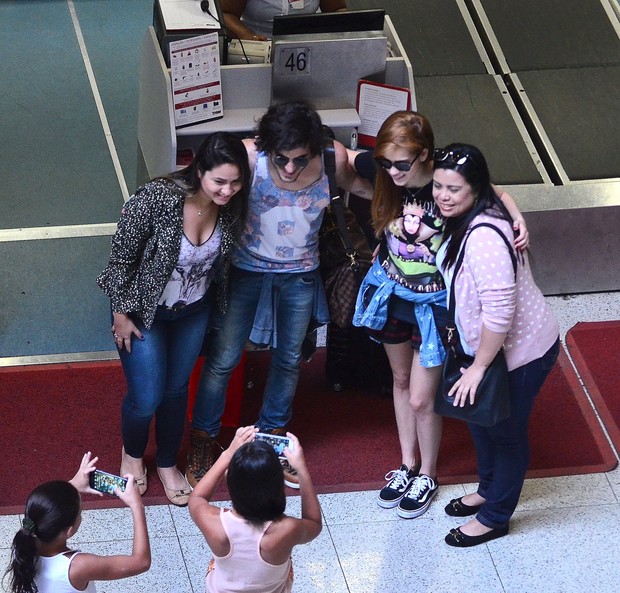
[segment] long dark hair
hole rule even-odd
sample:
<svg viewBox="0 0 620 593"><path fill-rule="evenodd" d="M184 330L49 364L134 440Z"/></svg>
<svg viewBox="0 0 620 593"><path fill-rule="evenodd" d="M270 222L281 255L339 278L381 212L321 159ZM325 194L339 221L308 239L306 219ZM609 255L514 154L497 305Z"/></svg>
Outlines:
<svg viewBox="0 0 620 593"><path fill-rule="evenodd" d="M11 561L5 575L10 577L10 592L15 593L36 593L37 589L33 581L36 575L36 564L39 556L36 544L37 540L46 543L52 542L61 532L75 523L80 513L80 495L76 488L67 481L52 481L43 484L34 489L27 499L22 527L16 534L13 540Z"/></svg>
<svg viewBox="0 0 620 593"><path fill-rule="evenodd" d="M206 171L210 171L218 166L226 164L236 165L239 169L242 181L242 188L225 207L232 208L237 218L244 220L247 213L247 200L252 178L249 167L247 151L241 139L237 136L228 132L217 132L207 136L198 149L192 161L187 167L164 176L161 178L170 180L183 189L186 196L194 194L199 188L201 184L201 177Z"/></svg>
<svg viewBox="0 0 620 593"><path fill-rule="evenodd" d="M393 148L406 150L413 155L421 153L424 149L428 149L428 159L432 158L434 147L434 135L430 123L426 117L416 111L397 111L389 116L382 125L378 133L375 147L373 153L373 157L385 157L385 152ZM385 169L377 167L374 192L371 204L371 214L376 237L380 238L387 225L400 215L402 208L402 188L395 185L389 174Z"/></svg>
<svg viewBox="0 0 620 593"><path fill-rule="evenodd" d="M485 158L481 151L473 145L458 143L453 143L435 152L434 170L441 169L453 170L462 175L467 183L471 186L476 198L473 207L462 216L446 219L443 242L449 241L444 261L447 268L453 266L456 261L462 242L467 232L468 227L475 217L482 213L512 222L513 220L492 186L488 166Z"/></svg>
<svg viewBox="0 0 620 593"><path fill-rule="evenodd" d="M256 146L259 151L267 153L290 151L307 145L313 157L321 153L324 143L325 136L321 119L315 109L308 102L301 100L295 100L272 105L260 119L257 128Z"/></svg>
<svg viewBox="0 0 620 593"><path fill-rule="evenodd" d="M254 524L261 524L267 521L279 519L283 515L286 505L284 486L283 470L277 455L272 446L262 441L252 441L241 446L233 455L227 474L227 483L234 510L245 519Z"/></svg>

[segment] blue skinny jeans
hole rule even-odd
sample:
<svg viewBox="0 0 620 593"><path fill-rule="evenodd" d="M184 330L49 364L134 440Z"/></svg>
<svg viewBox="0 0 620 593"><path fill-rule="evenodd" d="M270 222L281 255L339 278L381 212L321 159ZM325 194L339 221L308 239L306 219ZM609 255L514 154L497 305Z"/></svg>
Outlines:
<svg viewBox="0 0 620 593"><path fill-rule="evenodd" d="M225 315L215 311L206 343L205 360L200 379L193 411L192 427L206 432L214 438L219 432L225 404L227 386L231 373L239 362L253 325L263 284L263 274L232 268L229 305ZM271 349L271 360L261 408L257 424L262 430L285 427L292 415L292 404L300 373L302 345L313 313L316 276L315 272L305 273L276 273L273 282L273 319L277 332L277 345Z"/></svg>
<svg viewBox="0 0 620 593"><path fill-rule="evenodd" d="M557 360L560 344L559 339L542 357L509 372L511 413L508 418L491 427L484 427L469 423L467 424L473 439L477 456L477 466L480 481L477 492L486 500L476 516L480 523L491 528L502 528L507 527L519 500L530 458L528 431L529 418L536 398L546 378Z"/></svg>
<svg viewBox="0 0 620 593"><path fill-rule="evenodd" d="M182 438L187 404L189 378L201 349L209 320L212 300L209 293L201 303L187 311L173 311L159 306L151 329L146 329L140 319L133 319L145 339L132 338L132 351L121 350L119 354L127 382L127 393L122 404L122 436L126 453L132 457L142 458L147 445L151 420L155 415L156 465L161 468L176 466L176 458Z"/></svg>

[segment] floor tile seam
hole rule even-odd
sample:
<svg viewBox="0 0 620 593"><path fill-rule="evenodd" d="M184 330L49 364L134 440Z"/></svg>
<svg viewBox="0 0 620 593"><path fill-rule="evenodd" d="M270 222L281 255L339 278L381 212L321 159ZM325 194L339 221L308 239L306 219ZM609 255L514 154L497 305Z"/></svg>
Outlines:
<svg viewBox="0 0 620 593"><path fill-rule="evenodd" d="M199 533L193 535L191 534L184 534L178 536L179 549L183 563L189 585L191 589L191 593L198 593L200 592L195 592L192 581L190 571L191 558L187 558L184 552L184 548L182 544L181 537L183 540L187 540L190 538L195 538L202 537L206 544L206 539L203 534L199 532ZM211 552L210 548L207 543L207 546Z"/></svg>
<svg viewBox="0 0 620 593"><path fill-rule="evenodd" d="M383 520L375 519L369 517L364 519L347 521L345 520L340 521L336 520L328 524L328 527L347 526L371 524L392 523L407 522L411 522L411 519L405 519L398 516L395 509L390 509L395 511L394 512L393 518ZM427 513L424 515L415 518L417 522L418 520L426 521L432 521L434 518Z"/></svg>
<svg viewBox="0 0 620 593"><path fill-rule="evenodd" d="M332 543L340 571L341 571L342 577L346 587L346 590L351 593L351 588L349 585L347 578L341 559L338 549L329 525L327 525L327 530L330 540Z"/></svg>
<svg viewBox="0 0 620 593"><path fill-rule="evenodd" d="M618 495L617 492L617 486L615 487L611 480L610 476L608 474L612 472L609 472L605 474L605 478L607 481L614 497L619 505L620 503L620 490L618 490Z"/></svg>
<svg viewBox="0 0 620 593"><path fill-rule="evenodd" d="M494 558L493 552L488 543L483 544L486 548L492 565L498 580L500 584L502 593L506 593L506 588L503 581L498 564L495 557Z"/></svg>

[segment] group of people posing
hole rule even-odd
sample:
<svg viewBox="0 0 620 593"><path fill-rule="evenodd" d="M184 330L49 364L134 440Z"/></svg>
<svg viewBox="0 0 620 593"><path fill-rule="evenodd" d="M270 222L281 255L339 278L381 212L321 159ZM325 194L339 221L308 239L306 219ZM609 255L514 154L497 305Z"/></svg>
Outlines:
<svg viewBox="0 0 620 593"><path fill-rule="evenodd" d="M245 591L251 582L270 583L262 591L289 591L292 580L290 553L293 546L314 539L321 530L320 509L298 440L287 431L302 360L302 346L309 327L330 321L319 270L319 228L331 196L323 158L326 133L317 111L301 100L272 105L257 123L256 136L242 140L226 131L207 136L188 167L153 180L138 189L123 208L108 264L97 281L112 303L112 332L128 384L121 411L123 446L120 471L133 484L120 496L137 509L150 480L144 460L151 422L155 417L156 469L171 504L186 505L215 555L207 580L207 591ZM414 111L397 111L382 124L374 151L352 152L335 140L336 180L341 189L371 200L372 225L379 243L372 266L360 289L353 322L385 346L393 376L394 407L401 452L400 466L389 471L377 504L408 519L425 513L438 489L437 460L443 422L432 410L447 346L447 289L454 282L455 319L463 350L476 358L455 386L457 405L472 403L487 366L503 347L510 375L511 416L491 428L469 425L476 449L480 482L476 492L450 502L445 511L449 516L473 518L445 536L448 545L467 548L507 534L521 491L529 459L527 427L533 403L559 352L558 324L532 278L527 256L528 232L513 198L492 184L484 155L474 146L456 143L437 150L429 120ZM217 441L229 377L240 360L248 340L271 349L268 377L256 426L240 428L225 452ZM37 518L27 509L20 538L30 540L33 559L62 555L67 564L96 566L70 553L65 543L78 519L66 516L61 530L44 538ZM201 351L205 358L194 407L186 472L176 467L186 413L189 377ZM78 577L67 574L74 591L96 578L116 578L148 568L145 554L122 574L76 568ZM253 440L256 431L291 437L296 447L281 459L268 445ZM284 515L284 484L301 490L303 518L294 520ZM208 504L225 471L234 509L225 511ZM84 462L71 488L86 491L83 477L95 468L90 458ZM455 278L451 272L466 238L463 262ZM495 226L475 228L481 221ZM248 579L237 583L239 572Z"/></svg>

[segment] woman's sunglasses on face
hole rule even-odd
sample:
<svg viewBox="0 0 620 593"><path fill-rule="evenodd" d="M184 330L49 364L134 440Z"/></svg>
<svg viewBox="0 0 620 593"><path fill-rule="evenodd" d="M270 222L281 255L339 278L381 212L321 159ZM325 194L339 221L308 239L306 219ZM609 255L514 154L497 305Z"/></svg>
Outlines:
<svg viewBox="0 0 620 593"><path fill-rule="evenodd" d="M291 160L296 169L302 169L306 167L310 162L311 158L302 156L293 158L291 159L281 154L277 154L272 157L272 161L275 166L281 168L285 168Z"/></svg>
<svg viewBox="0 0 620 593"><path fill-rule="evenodd" d="M393 167L402 172L408 172L411 168L420 155L420 153L414 157L412 161L400 160L402 161L391 161L382 157L375 157L375 160L379 166L388 171Z"/></svg>
<svg viewBox="0 0 620 593"><path fill-rule="evenodd" d="M433 155L433 160L436 162L443 162L449 159L456 165L463 165L470 156L469 154L451 150L441 149L435 149Z"/></svg>

